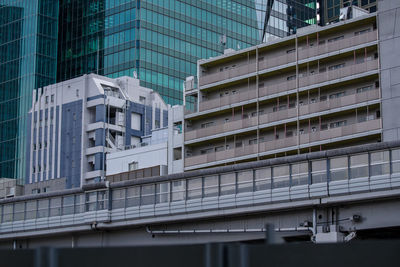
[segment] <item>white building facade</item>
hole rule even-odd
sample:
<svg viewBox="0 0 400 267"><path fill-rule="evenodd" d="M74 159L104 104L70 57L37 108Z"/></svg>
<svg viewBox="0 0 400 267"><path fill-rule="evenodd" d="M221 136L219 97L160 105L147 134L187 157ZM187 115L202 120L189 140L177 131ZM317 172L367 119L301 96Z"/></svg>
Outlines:
<svg viewBox="0 0 400 267"><path fill-rule="evenodd" d="M26 184L33 184L61 178L65 180L65 188L79 187L84 184L104 180L108 168L112 171L123 170L125 164L107 163L106 158L109 153L123 153L129 151L143 143L151 136L153 131L162 132L168 129L168 106L157 93L149 89L139 86L139 80L129 77L123 77L116 79L90 74L67 81L41 88L33 92L33 100L28 123L27 146ZM148 158L154 163L144 163L142 164L164 165L162 154L167 154L163 149L155 147L161 156ZM168 132L163 139L168 140Z"/></svg>

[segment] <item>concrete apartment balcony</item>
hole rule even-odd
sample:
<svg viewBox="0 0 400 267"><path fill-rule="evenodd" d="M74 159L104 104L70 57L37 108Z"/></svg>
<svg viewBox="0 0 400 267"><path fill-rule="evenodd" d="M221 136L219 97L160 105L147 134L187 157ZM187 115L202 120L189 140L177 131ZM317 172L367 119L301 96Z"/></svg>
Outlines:
<svg viewBox="0 0 400 267"><path fill-rule="evenodd" d="M266 69L284 65L295 62L296 60L296 54L294 50L293 53L291 53L276 57L265 57L265 58L261 60L259 58L259 71ZM259 56L262 57L262 55Z"/></svg>
<svg viewBox="0 0 400 267"><path fill-rule="evenodd" d="M275 84L269 85L264 86L259 88L259 97L262 97L288 91L291 90L296 89L296 80L290 80L292 81L287 81Z"/></svg>
<svg viewBox="0 0 400 267"><path fill-rule="evenodd" d="M221 161L224 160L234 159L240 157L252 155L256 156L257 153L269 152L277 150L315 142L324 141L347 136L381 129L381 119L372 120L363 122L321 131L314 132L300 135L300 137L296 136L261 142L260 141L259 147L257 144L221 151L195 156L185 158L185 167ZM300 145L298 142L300 139Z"/></svg>
<svg viewBox="0 0 400 267"><path fill-rule="evenodd" d="M347 77L353 75L359 74L378 69L378 60L372 60L364 63L356 64L351 65L346 67L317 74L299 78L299 87L305 87L310 85L314 85L338 79Z"/></svg>
<svg viewBox="0 0 400 267"><path fill-rule="evenodd" d="M262 124L264 124L278 121L288 119L293 118L297 116L297 109L295 108L289 108L291 109L287 109L260 115L259 119L259 123Z"/></svg>
<svg viewBox="0 0 400 267"><path fill-rule="evenodd" d="M374 89L369 91L348 95L341 97L318 102L300 106L299 109L299 116L306 115L316 113L332 109L344 107L356 104L379 99L379 89Z"/></svg>
<svg viewBox="0 0 400 267"><path fill-rule="evenodd" d="M185 141L204 137L218 134L237 130L254 126L258 125L257 124L257 117L253 117L245 119L241 119L209 127L196 130L188 131L185 132Z"/></svg>
<svg viewBox="0 0 400 267"><path fill-rule="evenodd" d="M237 67L236 68L232 68L215 73L209 74L203 74L199 79L199 85L201 86L212 83L225 80L228 79L237 77L251 73L256 71L256 65L255 63L252 63Z"/></svg>
<svg viewBox="0 0 400 267"><path fill-rule="evenodd" d="M342 127L332 128L328 130L318 131L300 135L300 144L305 144L315 142L337 138L361 133L381 129L381 119L371 120L367 121L344 126Z"/></svg>
<svg viewBox="0 0 400 267"><path fill-rule="evenodd" d="M365 102L379 99L379 89L375 89L364 92L357 93L333 99L329 99L325 101L299 106L299 116L317 113L329 110L348 106ZM185 134L185 141L187 141L228 132L243 129L257 125L257 117L254 117L246 119L242 119L209 127L196 130L186 131ZM260 125L289 119L297 117L297 107L264 114L259 116L259 123Z"/></svg>
<svg viewBox="0 0 400 267"><path fill-rule="evenodd" d="M325 44L319 45L312 47L300 47L299 49L298 56L299 60L300 60L320 55L333 52L352 47L366 43L372 42L377 40L377 31L372 31L367 33L352 37L332 42L325 42Z"/></svg>
<svg viewBox="0 0 400 267"><path fill-rule="evenodd" d="M203 111L224 106L249 100L256 98L256 89L249 89L247 90L240 91L236 94L227 96L220 97L213 99L205 101L200 102L199 109L199 111Z"/></svg>

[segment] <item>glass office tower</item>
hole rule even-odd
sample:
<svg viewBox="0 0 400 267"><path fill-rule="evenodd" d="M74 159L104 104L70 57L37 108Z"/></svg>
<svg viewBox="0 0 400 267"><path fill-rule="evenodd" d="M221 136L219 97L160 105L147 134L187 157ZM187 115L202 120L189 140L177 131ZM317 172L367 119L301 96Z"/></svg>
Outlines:
<svg viewBox="0 0 400 267"><path fill-rule="evenodd" d="M7 0L0 0L0 177L15 177L22 178L25 155L25 133L28 126L27 113L30 107L33 88L37 88L55 82L56 65L58 6L58 0L31 0L27 1Z"/></svg>
<svg viewBox="0 0 400 267"><path fill-rule="evenodd" d="M377 0L319 0L320 4L321 21L321 25L325 25L332 22L339 20L340 8L351 6L351 5L360 7L367 10L372 13L377 11Z"/></svg>
<svg viewBox="0 0 400 267"><path fill-rule="evenodd" d="M198 59L211 57L223 53L224 48L232 48L236 49L249 47L260 42L255 13L255 0L246 1L232 0L138 0L134 1L122 0L94 0L90 1L60 0L59 56L57 81L61 81L81 75L85 73L93 72L115 78L124 75L132 76L136 75L141 81L141 85L158 91L169 104L182 104L182 84L186 76L196 75L196 63Z"/></svg>
<svg viewBox="0 0 400 267"><path fill-rule="evenodd" d="M226 48L241 49L258 44L271 35L282 37L294 32L299 27L313 23L315 7L312 0L138 0L0 0L0 152L0 177L20 177L22 173L20 167L25 165L23 152L25 145L24 133L29 124L26 114L30 107L32 90L49 84L66 80L88 73L96 73L114 78L124 75L139 77L141 85L158 91L168 104L182 104L182 85L185 78L196 74L196 63L198 59L211 57L221 54Z"/></svg>
<svg viewBox="0 0 400 267"><path fill-rule="evenodd" d="M265 43L272 38L283 37L296 33L297 29L317 23L317 0L257 0L257 15L259 22L259 28L262 29L262 39Z"/></svg>

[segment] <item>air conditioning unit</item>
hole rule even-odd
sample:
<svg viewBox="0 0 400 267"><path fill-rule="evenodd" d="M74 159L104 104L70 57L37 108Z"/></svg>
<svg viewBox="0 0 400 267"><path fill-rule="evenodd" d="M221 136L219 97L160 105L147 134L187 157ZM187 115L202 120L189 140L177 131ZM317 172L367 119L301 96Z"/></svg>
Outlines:
<svg viewBox="0 0 400 267"><path fill-rule="evenodd" d="M189 78L188 76L184 82L184 89L185 91L189 91L194 89L194 76L189 76Z"/></svg>
<svg viewBox="0 0 400 267"><path fill-rule="evenodd" d="M7 187L6 192L6 197L13 197L15 196L16 188L14 187Z"/></svg>
<svg viewBox="0 0 400 267"><path fill-rule="evenodd" d="M124 146L124 140L123 136L117 135L116 138L116 144L117 148L123 148Z"/></svg>
<svg viewBox="0 0 400 267"><path fill-rule="evenodd" d="M117 125L122 126L126 125L125 124L125 118L124 113L120 112L116 112Z"/></svg>

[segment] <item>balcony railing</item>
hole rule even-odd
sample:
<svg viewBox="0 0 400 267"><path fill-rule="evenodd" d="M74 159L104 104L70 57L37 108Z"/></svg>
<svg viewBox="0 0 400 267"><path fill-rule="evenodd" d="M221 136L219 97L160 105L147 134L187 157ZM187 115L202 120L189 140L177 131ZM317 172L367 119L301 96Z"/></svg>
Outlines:
<svg viewBox="0 0 400 267"><path fill-rule="evenodd" d="M280 66L293 62L295 62L296 58L296 54L294 53L290 53L281 56L275 57L267 57L263 60L260 60L259 63L259 70L267 69L270 68Z"/></svg>
<svg viewBox="0 0 400 267"><path fill-rule="evenodd" d="M233 78L251 73L256 71L256 65L254 62L245 65L230 69L207 75L204 75L199 78L199 82L200 86L228 79Z"/></svg>
<svg viewBox="0 0 400 267"><path fill-rule="evenodd" d="M368 33L355 36L332 42L327 42L322 45L317 45L313 47L300 47L298 54L299 60L332 52L370 42L377 40L377 31L373 31ZM256 67L255 62L249 65L235 68L208 75L206 74L200 77L200 85L204 85L215 82L247 74L256 71ZM267 57L262 60L259 60L259 70L271 68L291 63L296 61L296 52L274 57ZM260 57L262 57L261 53Z"/></svg>
<svg viewBox="0 0 400 267"><path fill-rule="evenodd" d="M199 130L186 131L185 134L185 141L203 137L232 131L240 129L246 128L257 125L257 117L250 117L252 118L244 119L240 119L217 125L205 128L197 129Z"/></svg>
<svg viewBox="0 0 400 267"><path fill-rule="evenodd" d="M202 111L209 110L215 108L233 104L248 100L250 100L256 98L256 91L253 87L253 89L249 89L240 91L239 90L237 94L232 94L228 96L217 97L217 98L205 101L200 102L199 110Z"/></svg>
<svg viewBox="0 0 400 267"><path fill-rule="evenodd" d="M299 116L311 114L336 108L344 107L368 101L379 99L379 89L375 89L364 92L344 96L315 103L311 103L307 105L303 105L299 107ZM257 117L253 117L246 119L241 119L234 121L196 130L187 130L185 133L185 141L228 132L240 129L243 129L257 125ZM259 116L259 124L265 124L288 119L293 118L297 116L297 111L296 106L292 108L264 114Z"/></svg>
<svg viewBox="0 0 400 267"><path fill-rule="evenodd" d="M299 60L332 52L347 48L356 46L364 43L368 43L377 40L377 31L371 31L371 32L364 34L359 35L332 42L327 42L322 45L317 45L313 47L304 47L303 49L299 48Z"/></svg>
<svg viewBox="0 0 400 267"><path fill-rule="evenodd" d="M321 73L299 78L299 87L303 87L317 84L337 79L347 77L351 75L361 74L362 73L378 69L378 60L372 60L364 63L354 64L349 66L334 70L328 71Z"/></svg>
<svg viewBox="0 0 400 267"><path fill-rule="evenodd" d="M298 136L292 136L292 137L260 142L258 152L257 151L257 145L251 145L238 148L234 148L222 151L209 153L185 158L185 167L187 167L214 162L222 160L235 160L234 157L246 156L258 153L266 152L290 147L298 145ZM304 144L336 138L374 130L381 129L381 120L378 119L368 121L330 129L300 135L300 144Z"/></svg>
<svg viewBox="0 0 400 267"><path fill-rule="evenodd" d="M222 168L203 170L188 177L167 179L139 180L129 184L115 184L108 188L101 184L95 185L88 191L73 189L58 193L54 192L49 195L34 195L0 200L0 234L75 226L88 226L94 222L101 223L129 220L152 219L180 214L186 214L215 210L264 205L268 205L278 201L282 203L317 198L324 198L337 195L345 196L379 190L383 193L400 187L400 142L391 142L334 151L335 157L331 157L326 153L318 153L309 157L294 156L261 161L256 164L237 165L235 170Z"/></svg>

